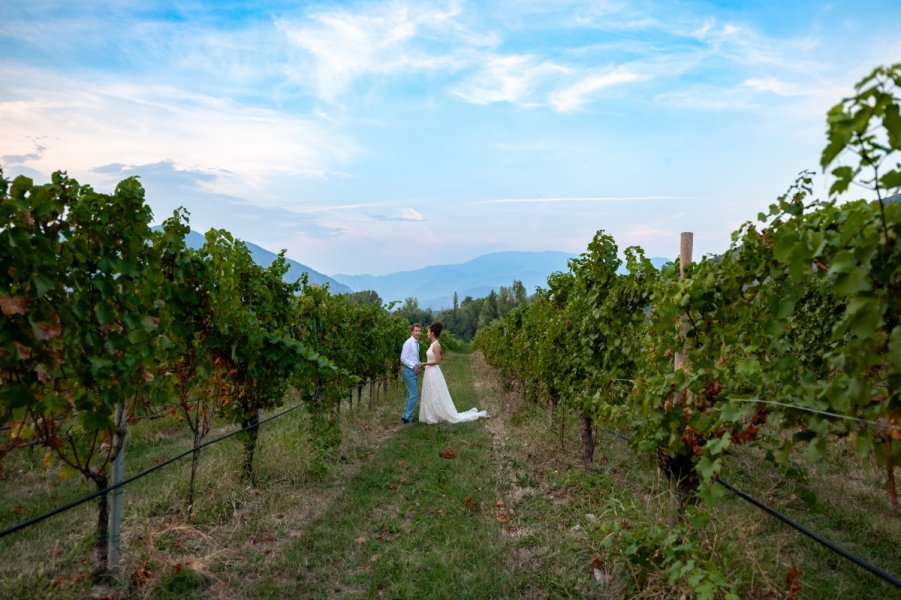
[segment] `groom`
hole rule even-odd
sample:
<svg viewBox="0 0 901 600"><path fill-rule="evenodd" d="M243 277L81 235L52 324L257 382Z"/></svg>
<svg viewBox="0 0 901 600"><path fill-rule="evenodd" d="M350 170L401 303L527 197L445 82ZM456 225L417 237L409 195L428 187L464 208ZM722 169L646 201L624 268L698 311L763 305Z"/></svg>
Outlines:
<svg viewBox="0 0 901 600"><path fill-rule="evenodd" d="M402 418L402 423L411 423L413 420L413 413L416 406L418 393L418 383L417 376L422 367L419 358L420 354L418 341L421 335L422 329L420 323L413 323L411 327L411 337L406 340L403 346L400 358L402 365L402 373L408 392L404 412Z"/></svg>

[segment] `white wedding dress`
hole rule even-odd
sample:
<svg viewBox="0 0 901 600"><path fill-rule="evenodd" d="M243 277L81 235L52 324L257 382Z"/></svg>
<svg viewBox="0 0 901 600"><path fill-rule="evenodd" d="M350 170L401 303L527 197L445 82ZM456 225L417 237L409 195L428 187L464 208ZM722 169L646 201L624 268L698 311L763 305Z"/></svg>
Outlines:
<svg viewBox="0 0 901 600"><path fill-rule="evenodd" d="M487 411L479 411L476 407L462 413L458 413L454 405L439 364L425 367L423 378L419 416L419 420L424 423L433 424L441 422L457 423L471 421L488 416ZM433 361L435 356L431 345L427 352L427 361Z"/></svg>

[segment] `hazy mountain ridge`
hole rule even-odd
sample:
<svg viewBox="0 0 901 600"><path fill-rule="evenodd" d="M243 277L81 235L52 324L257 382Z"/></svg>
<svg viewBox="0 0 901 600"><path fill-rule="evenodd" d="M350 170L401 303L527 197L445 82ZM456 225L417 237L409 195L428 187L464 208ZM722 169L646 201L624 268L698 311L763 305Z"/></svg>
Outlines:
<svg viewBox="0 0 901 600"><path fill-rule="evenodd" d="M508 251L483 255L463 263L455 264L434 265L411 271L403 271L381 275L359 275L333 274L332 278L357 291L372 289L376 291L385 303L394 300L403 301L408 297L418 298L420 307L436 309L452 307L454 291L461 302L466 296L483 297L503 286L508 287L516 280L521 281L529 294L533 293L538 286L546 287L547 276L556 271L568 271L568 260L578 255L556 251L532 252Z"/></svg>
<svg viewBox="0 0 901 600"><path fill-rule="evenodd" d="M374 290L385 303L396 301L402 302L409 297L417 297L420 307L436 310L452 307L455 291L460 302L466 297L481 298L503 287L510 287L514 280L521 281L529 294L534 293L537 287L547 287L547 277L556 271L569 272L568 261L580 255L559 251L507 251L483 255L463 263L434 265L414 270L396 272L383 275L359 275L337 274L328 276L290 258L286 257L289 269L284 278L288 281L296 281L306 272L312 285L328 285L330 292L337 294ZM277 254L242 239L256 263L267 268L275 259ZM186 245L196 249L202 247L206 238L192 229L186 237ZM658 268L671 259L651 256L650 261ZM626 272L623 265L618 271Z"/></svg>
<svg viewBox="0 0 901 600"><path fill-rule="evenodd" d="M323 285L328 284L331 293L349 293L353 290L330 277L313 269L286 256L285 258L289 268L283 278L287 281L293 282L298 280L302 277L303 273L307 273L309 283L315 285ZM248 249L254 262L266 268L277 258L277 254L245 240L241 240ZM205 239L204 235L191 229L185 239L186 245L193 249L198 249L203 246ZM153 228L159 230L158 226Z"/></svg>
<svg viewBox="0 0 901 600"><path fill-rule="evenodd" d="M568 261L580 255L557 251L528 252L509 251L484 255L460 264L436 265L410 271L402 271L379 276L334 274L333 278L357 291L375 290L385 303L394 300L403 301L408 297L418 298L420 307L436 310L452 307L454 291L461 302L466 296L478 298L487 296L492 290L497 291L502 287L509 287L515 279L521 281L529 294L533 293L537 287L547 287L547 277L556 271L569 272ZM650 260L657 269L672 259L651 256ZM618 271L624 273L626 268L623 264Z"/></svg>

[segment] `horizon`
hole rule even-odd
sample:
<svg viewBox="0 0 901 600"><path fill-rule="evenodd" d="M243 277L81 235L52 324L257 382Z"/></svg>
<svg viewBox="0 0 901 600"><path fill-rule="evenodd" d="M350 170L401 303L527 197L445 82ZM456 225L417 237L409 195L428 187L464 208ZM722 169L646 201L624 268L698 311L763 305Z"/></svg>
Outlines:
<svg viewBox="0 0 901 600"><path fill-rule="evenodd" d="M209 0L103 2L36 0L7 7L0 34L0 157L5 178L26 175L43 184L57 169L104 192L129 175L139 175L157 224L179 206L189 209L192 230L225 229L237 237L327 274L379 275L466 262L491 253L553 251L581 255L599 228L613 236L620 249L639 244L649 257L675 256L683 230L695 233L695 257L721 252L730 246L730 234L783 194L803 169L815 170L815 194L824 198L831 179L818 168L829 108L854 92L853 85L876 67L898 61L901 4L882 0L783 3L562 1L432 2L419 0L226 3Z"/></svg>

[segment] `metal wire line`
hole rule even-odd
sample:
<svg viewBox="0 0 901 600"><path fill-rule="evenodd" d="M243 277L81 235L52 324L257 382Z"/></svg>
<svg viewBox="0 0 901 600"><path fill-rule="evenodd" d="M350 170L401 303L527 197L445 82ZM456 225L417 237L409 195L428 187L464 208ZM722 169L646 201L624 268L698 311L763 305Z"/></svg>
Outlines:
<svg viewBox="0 0 901 600"><path fill-rule="evenodd" d="M740 490L717 476L716 481L734 494L798 531L825 546L837 554L861 567L897 588L901 588L901 579L879 568L818 534L746 493ZM630 441L630 437L611 429L602 428L603 431L627 442Z"/></svg>
<svg viewBox="0 0 901 600"><path fill-rule="evenodd" d="M105 490L95 492L33 518L22 522L0 531L0 538L31 526L63 512L69 510L139 479L203 448L259 426L304 406L303 401L294 406L276 414L259 421L255 424L233 431L203 443L196 447L185 451L116 484L108 486Z"/></svg>

